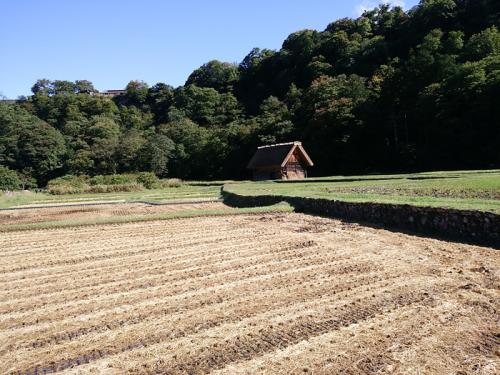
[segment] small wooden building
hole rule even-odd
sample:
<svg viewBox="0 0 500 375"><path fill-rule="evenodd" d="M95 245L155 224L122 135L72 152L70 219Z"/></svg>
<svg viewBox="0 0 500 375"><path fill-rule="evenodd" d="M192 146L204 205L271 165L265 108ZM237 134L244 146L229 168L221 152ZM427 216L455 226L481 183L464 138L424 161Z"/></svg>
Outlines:
<svg viewBox="0 0 500 375"><path fill-rule="evenodd" d="M295 142L283 143L258 147L256 152L248 164L247 168L253 170L253 176L254 180L280 179L299 179L307 177L307 172L306 168L313 166L313 162L304 149L301 142Z"/></svg>

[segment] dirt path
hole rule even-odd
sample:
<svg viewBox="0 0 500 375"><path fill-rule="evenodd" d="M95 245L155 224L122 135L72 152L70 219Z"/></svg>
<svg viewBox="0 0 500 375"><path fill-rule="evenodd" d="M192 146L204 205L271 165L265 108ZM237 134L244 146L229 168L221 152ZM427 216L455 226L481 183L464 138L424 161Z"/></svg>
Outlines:
<svg viewBox="0 0 500 375"><path fill-rule="evenodd" d="M493 374L499 371L499 320L500 252L491 249L422 238L299 214L266 214L182 219L113 225L4 233L0 241L0 373L38 374L48 372L79 374L305 374L372 374L376 373L417 374L466 373Z"/></svg>

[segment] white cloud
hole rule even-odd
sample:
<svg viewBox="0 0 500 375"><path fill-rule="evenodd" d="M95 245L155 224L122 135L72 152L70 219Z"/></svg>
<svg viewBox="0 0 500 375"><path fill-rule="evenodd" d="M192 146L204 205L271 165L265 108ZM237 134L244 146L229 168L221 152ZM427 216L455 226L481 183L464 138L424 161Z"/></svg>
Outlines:
<svg viewBox="0 0 500 375"><path fill-rule="evenodd" d="M401 6L404 10L406 6L404 0L382 0L378 1L372 0L364 0L355 7L355 12L356 16L361 16L364 11L373 9L374 8L379 4L383 3L385 4L389 4L392 6Z"/></svg>

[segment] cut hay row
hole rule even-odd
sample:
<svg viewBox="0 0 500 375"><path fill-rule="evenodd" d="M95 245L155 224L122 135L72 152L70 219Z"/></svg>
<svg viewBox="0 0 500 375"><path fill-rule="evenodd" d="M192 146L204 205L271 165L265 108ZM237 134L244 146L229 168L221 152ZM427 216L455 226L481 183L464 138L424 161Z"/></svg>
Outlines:
<svg viewBox="0 0 500 375"><path fill-rule="evenodd" d="M31 321L41 322L50 317L50 319L62 317L68 314L74 315L79 314L84 314L90 302L94 311L118 304L127 305L137 301L154 298L158 296L168 296L172 293L181 293L203 287L218 287L222 282L225 286L232 283L238 284L244 281L258 282L263 278L271 278L270 268L275 272L285 272L300 273L310 269L312 273L327 267L328 271L339 273L368 267L364 265L359 266L324 263L324 260L317 259L304 267L297 266L297 262L285 261L276 261L256 267L242 268L222 273L216 277L201 277L193 278L192 282L183 280L170 284L139 283L136 288L123 291L111 291L103 295L97 293L98 297L90 298L84 293L80 293L87 298L80 299L76 298L71 300L73 302L54 303L45 308L46 317L39 317L33 314L32 310L38 306L32 306L30 301L27 305L21 306L19 310L11 310L12 306L6 310L16 312L12 314L0 314L0 327L12 325L12 321L22 318L23 326L29 325Z"/></svg>
<svg viewBox="0 0 500 375"><path fill-rule="evenodd" d="M26 261L26 254L21 254L13 256L5 255L5 266L1 268L1 272L7 275L28 269L33 270L49 267L65 266L77 263L90 262L118 257L122 258L139 254L145 254L159 249L164 252L168 249L175 247L181 246L183 250L173 256L182 256L183 251L188 251L191 245L198 246L207 246L214 243L227 241L230 237L224 234L216 233L207 236L202 233L188 233L176 243L169 244L169 238L170 234L161 234L159 238L150 240L146 239L142 240L140 249L133 245L134 239L128 236L119 237L121 233L116 233L117 238L110 241L108 238L101 238L97 237L92 241L95 246L93 249L89 249L87 244L83 243L77 244L73 244L69 238L62 239L54 238L53 240L59 250L52 251L47 253L32 255ZM67 246L75 247L68 252ZM247 232L249 239L252 234ZM252 235L259 235L258 231ZM111 251L107 251L108 248L114 249ZM24 259L24 262L19 262Z"/></svg>
<svg viewBox="0 0 500 375"><path fill-rule="evenodd" d="M0 240L0 373L36 374L58 372L70 373L201 374L213 371L220 374L297 373L311 372L317 374L390 372L436 373L445 368L452 372L486 371L496 364L494 327L498 325L499 256L491 249L448 243L297 214L265 214L218 217L203 217L166 221L5 233ZM424 357L428 351L441 353L430 361ZM462 331L466 340L458 341Z"/></svg>

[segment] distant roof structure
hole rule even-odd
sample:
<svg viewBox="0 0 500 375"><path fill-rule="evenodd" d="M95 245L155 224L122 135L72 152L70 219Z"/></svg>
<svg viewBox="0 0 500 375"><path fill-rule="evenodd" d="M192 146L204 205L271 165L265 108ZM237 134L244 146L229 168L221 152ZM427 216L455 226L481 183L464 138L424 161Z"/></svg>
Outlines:
<svg viewBox="0 0 500 375"><path fill-rule="evenodd" d="M306 165L310 167L314 165L311 159L303 147L301 142L296 141L294 142L282 143L263 146L259 147L247 166L248 169L279 167L284 167L287 163L289 158L293 155L296 150L300 152Z"/></svg>
<svg viewBox="0 0 500 375"><path fill-rule="evenodd" d="M109 89L111 90L107 90L99 92L99 95L104 96L113 97L119 95L126 94L127 92L127 90L123 89Z"/></svg>

